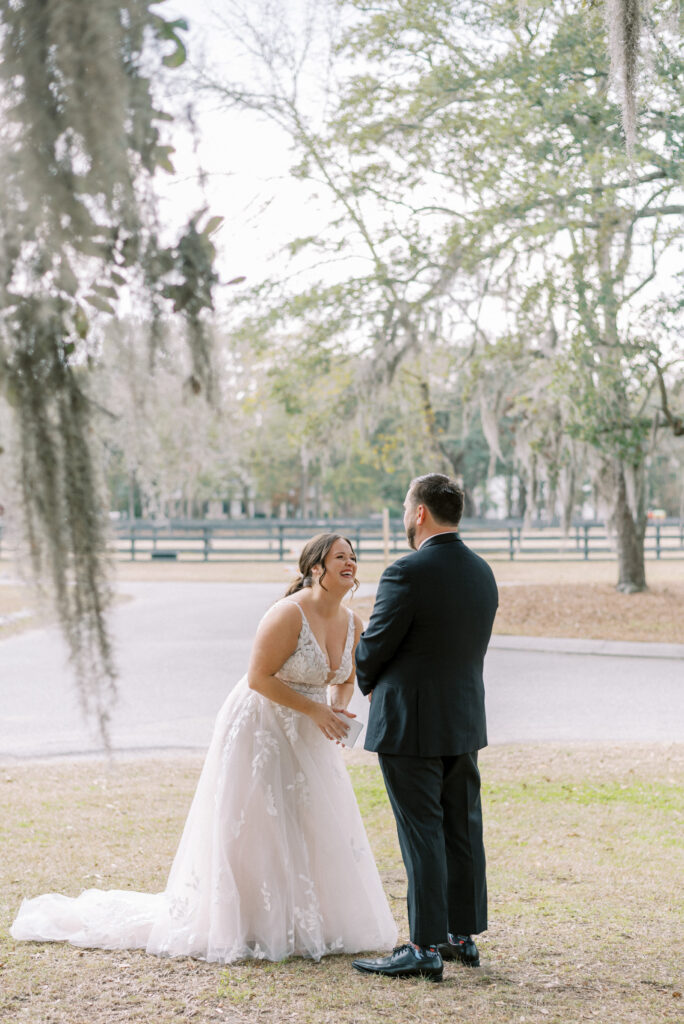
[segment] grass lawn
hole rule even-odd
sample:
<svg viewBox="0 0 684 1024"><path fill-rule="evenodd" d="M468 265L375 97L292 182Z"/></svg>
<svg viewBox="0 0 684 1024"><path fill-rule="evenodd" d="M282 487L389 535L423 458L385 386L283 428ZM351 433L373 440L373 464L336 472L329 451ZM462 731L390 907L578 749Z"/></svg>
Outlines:
<svg viewBox="0 0 684 1024"><path fill-rule="evenodd" d="M592 745L561 748L541 746L488 748L481 756L490 890L490 929L480 942L483 966L477 971L447 964L444 984L362 977L351 970L349 956L331 957L321 962L246 963L227 967L185 959L162 960L137 952L84 951L63 945L13 943L7 930L22 896L53 890L75 895L84 887L127 887L148 891L162 889L201 765L197 758L18 765L0 769L0 1021L5 1024L173 1024L186 1021L293 1022L300 1024L396 1024L482 1021L486 1024L597 1021L607 1024L643 1024L682 1019L680 888L684 869L680 846L684 749L675 747ZM403 938L406 934L404 878L391 817L377 767L370 755L351 753L349 767L376 857Z"/></svg>

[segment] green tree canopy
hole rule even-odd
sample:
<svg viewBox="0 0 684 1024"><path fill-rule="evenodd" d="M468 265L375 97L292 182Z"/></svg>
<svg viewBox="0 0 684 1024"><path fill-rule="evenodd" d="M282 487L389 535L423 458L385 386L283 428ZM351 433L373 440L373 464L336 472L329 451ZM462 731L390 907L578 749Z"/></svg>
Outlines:
<svg viewBox="0 0 684 1024"><path fill-rule="evenodd" d="M293 243L292 253L309 251L327 271L314 285L278 303L266 292L269 325L277 331L296 323L304 343L355 353L359 370L357 390L367 400L415 353L451 349L456 390L480 402L484 433L497 453L495 407L516 429L514 447L534 489L534 466L544 462L553 480L580 464L590 465L603 484L620 556L620 587L643 588L644 467L657 425L666 425L667 394L676 382L681 349L663 324L678 313L680 280L673 272L681 233L683 140L681 37L666 19L667 3L651 7L660 30L650 36L650 56L641 78L639 132L631 159L625 151L619 104L611 86L603 7L541 0L527 3L430 0L379 0L370 7L361 0L342 4L344 30L334 49L338 84L328 97L328 114L321 128L300 107L297 88L279 51L263 49L261 62L272 91L222 84L221 89L243 105L259 107L288 127L301 157L293 173L327 188L337 212L327 229Z"/></svg>

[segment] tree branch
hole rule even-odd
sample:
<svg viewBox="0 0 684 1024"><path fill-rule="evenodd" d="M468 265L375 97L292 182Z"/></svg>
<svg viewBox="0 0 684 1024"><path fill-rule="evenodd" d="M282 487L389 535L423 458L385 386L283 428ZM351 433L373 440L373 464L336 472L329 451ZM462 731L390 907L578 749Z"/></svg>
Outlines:
<svg viewBox="0 0 684 1024"><path fill-rule="evenodd" d="M656 357L652 357L650 361L653 366L656 373L661 402L660 410L675 437L684 436L684 416L674 415L671 411L669 407L667 391L663 372L658 360Z"/></svg>

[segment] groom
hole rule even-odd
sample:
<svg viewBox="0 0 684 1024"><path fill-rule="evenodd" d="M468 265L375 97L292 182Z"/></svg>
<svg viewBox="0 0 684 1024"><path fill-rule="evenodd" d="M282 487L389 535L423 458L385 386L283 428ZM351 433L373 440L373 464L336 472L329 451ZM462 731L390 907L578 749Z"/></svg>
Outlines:
<svg viewBox="0 0 684 1024"><path fill-rule="evenodd" d="M464 544L457 533L463 507L463 492L446 476L433 473L412 480L404 504L404 525L410 546L416 551L389 566L382 575L372 616L356 650L357 678L361 691L372 699L365 748L377 752L394 815L408 881L408 911L411 941L384 958L355 960L352 965L362 972L395 976L422 975L440 982L444 958L479 967L479 953L471 935L487 928L487 898L477 751L487 744L482 668L498 603L497 587L490 567Z"/></svg>

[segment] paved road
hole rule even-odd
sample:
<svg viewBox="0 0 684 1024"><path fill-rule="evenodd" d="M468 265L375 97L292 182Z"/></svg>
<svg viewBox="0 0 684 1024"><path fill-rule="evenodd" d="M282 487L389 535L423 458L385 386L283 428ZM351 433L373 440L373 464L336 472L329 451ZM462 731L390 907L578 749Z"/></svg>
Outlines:
<svg viewBox="0 0 684 1024"><path fill-rule="evenodd" d="M134 598L118 606L112 619L118 650L120 700L112 720L114 750L132 752L171 749L203 749L209 740L213 719L225 696L246 669L252 634L264 610L283 592L280 584L175 583L126 583L121 590ZM502 639L489 651L486 672L490 742L589 741L684 741L684 650L636 644L628 657L613 652L623 648L567 642L529 643ZM84 724L79 711L62 641L56 629L29 632L0 642L0 759L86 754L99 750L98 740ZM359 695L357 707L365 715L365 703ZM660 657L643 657L645 650Z"/></svg>

